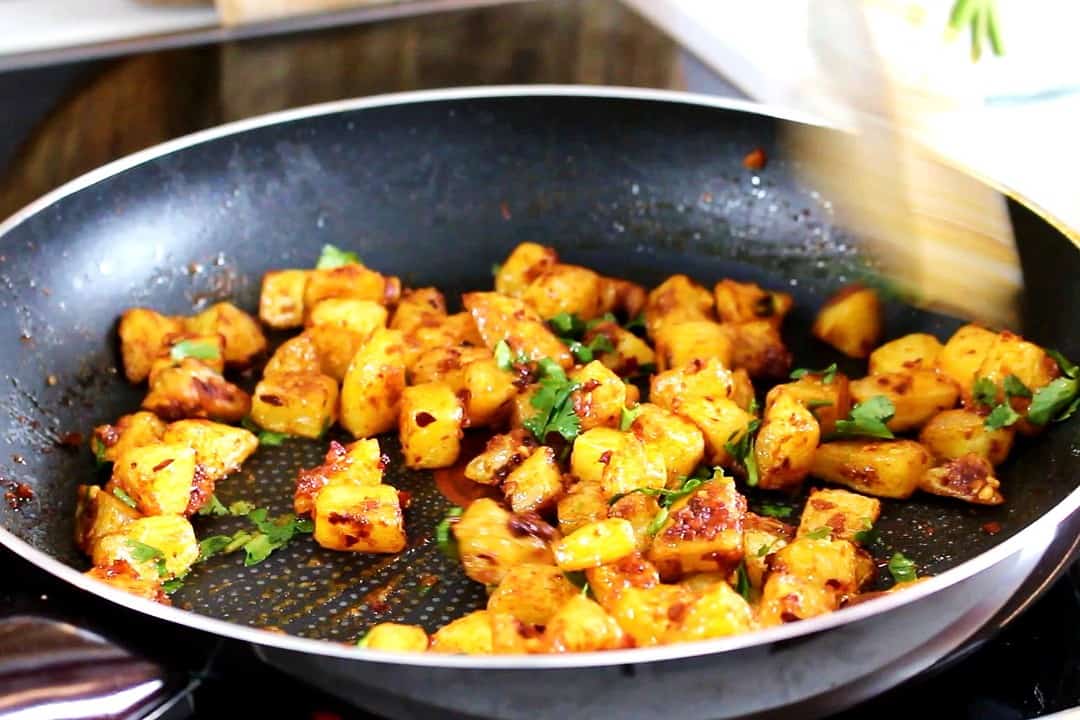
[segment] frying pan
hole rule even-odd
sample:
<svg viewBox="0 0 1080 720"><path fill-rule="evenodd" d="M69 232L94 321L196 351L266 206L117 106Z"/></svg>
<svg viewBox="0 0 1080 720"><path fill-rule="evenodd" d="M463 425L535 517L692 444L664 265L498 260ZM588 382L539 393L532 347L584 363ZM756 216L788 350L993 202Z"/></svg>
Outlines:
<svg viewBox="0 0 1080 720"><path fill-rule="evenodd" d="M611 88L513 87L411 93L315 106L229 125L162 145L94 171L35 203L0 226L0 334L9 340L0 367L8 382L0 445L4 479L30 488L33 500L0 507L0 543L60 578L140 613L256 644L262 659L369 709L395 717L650 717L672 713L685 718L818 715L864 699L930 667L1021 609L1070 559L1077 535L1076 420L1019 445L1001 473L1007 504L983 509L928 496L884 504L878 558L900 550L934 578L911 589L816 618L743 636L682 645L563 656L483 657L388 654L356 648L353 642L375 621L395 620L435 627L484 603L483 591L434 548L432 530L449 505L428 474L403 471L393 437L382 440L393 460L387 481L412 493L408 550L393 558L331 553L301 540L247 569L232 555L197 566L169 608L123 594L82 577L86 564L71 541L76 483L104 480L71 435L135 409L143 393L118 375L114 320L129 305L148 305L167 313L185 313L222 297L253 310L263 271L312 265L324 242L355 250L366 263L411 285L438 284L449 296L492 284L488 268L524 239L554 245L565 259L650 285L676 271L709 284L723 275L785 289L797 298L784 333L801 365L816 366L839 359L807 334L814 310L833 289L855 279L876 282L873 260L861 254L858 240L833 221L827 202L797 181L777 139L789 124L811 122L752 104L684 94ZM1020 330L1033 340L1080 357L1080 256L1069 235L1028 205L1009 199L1025 280ZM224 502L242 499L287 512L296 468L318 464L326 444L291 440L276 448L262 448L241 472L218 484ZM892 302L886 316L889 336L918 331L946 335L962 321ZM233 531L233 518L197 518L199 536ZM753 148L763 148L770 161L762 171L745 170L740 161Z"/></svg>

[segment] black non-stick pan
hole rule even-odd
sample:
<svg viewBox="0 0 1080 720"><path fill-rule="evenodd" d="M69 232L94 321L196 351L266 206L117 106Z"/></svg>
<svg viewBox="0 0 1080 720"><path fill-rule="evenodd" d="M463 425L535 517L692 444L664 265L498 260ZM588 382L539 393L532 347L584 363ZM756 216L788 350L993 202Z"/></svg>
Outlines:
<svg viewBox="0 0 1080 720"><path fill-rule="evenodd" d="M142 392L119 375L114 325L121 311L135 304L181 314L223 297L253 310L263 271L312 265L324 242L357 251L365 263L413 285L437 284L450 295L491 285L490 267L525 239L554 245L565 259L650 285L677 271L709 284L723 276L752 280L793 293L798 306L786 322L786 339L803 366L820 366L839 358L808 336L809 320L826 295L854 278L874 282L871 264L810 188L799 186L776 140L788 120L755 106L685 95L625 90L528 88L421 93L331 104L238 123L154 148L83 177L24 210L0 228L0 334L7 339L0 366L5 379L0 456L5 480L28 487L33 499L0 507L0 541L52 573L136 611L258 644L263 658L357 703L394 716L547 717L731 717L800 709L803 718L857 701L927 668L964 644L1004 608L1022 603L1072 549L1078 458L1075 420L1021 445L1001 472L1007 504L983 509L925 495L884 505L879 558L901 551L935 578L910 590L799 623L705 643L566 656L486 657L381 654L354 647L355 640L375 621L398 620L435 627L484 603L484 592L433 547L433 528L448 506L429 474L403 471L393 437L383 440L393 459L388 481L414 494L408 514L409 548L396 558L342 554L297 541L252 568L227 555L197 566L168 608L109 590L81 576L86 564L71 541L76 484L103 479L75 435L138 407ZM1022 333L1080 358L1080 253L1064 232L1018 201L1009 200L1025 278ZM277 448L262 448L240 473L218 484L218 496L288 511L296 469L318 463L326 443L290 440ZM961 321L892 303L886 316L889 336L927 330L944 337ZM232 531L231 519L197 518L199 535ZM760 146L770 160L760 172L743 168L742 157Z"/></svg>

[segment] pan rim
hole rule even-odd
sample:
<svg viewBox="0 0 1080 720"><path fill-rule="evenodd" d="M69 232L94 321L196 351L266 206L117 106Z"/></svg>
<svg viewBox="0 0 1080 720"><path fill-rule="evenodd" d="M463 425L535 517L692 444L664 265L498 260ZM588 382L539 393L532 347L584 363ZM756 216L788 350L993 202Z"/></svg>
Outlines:
<svg viewBox="0 0 1080 720"><path fill-rule="evenodd" d="M0 527L0 545L69 584L127 608L163 620L217 635L286 651L362 661L448 669L505 670L563 669L647 663L683 659L767 645L858 622L932 596L1026 549L1048 546L1058 526L1080 508L1080 486L1039 518L1002 543L902 593L888 595L807 620L730 637L664 646L560 655L457 656L420 653L397 653L359 648L331 641L288 635L226 621L139 598L96 581ZM123 157L78 177L45 194L0 223L0 241L17 226L65 197L147 162L199 144L268 126L350 111L433 102L478 99L565 97L627 100L686 105L739 112L822 127L831 126L802 113L745 100L666 90L611 86L565 85L509 85L452 88L405 92L338 100L252 117L189 134ZM1080 234L1012 190L967 168L959 169L1024 205L1079 247Z"/></svg>

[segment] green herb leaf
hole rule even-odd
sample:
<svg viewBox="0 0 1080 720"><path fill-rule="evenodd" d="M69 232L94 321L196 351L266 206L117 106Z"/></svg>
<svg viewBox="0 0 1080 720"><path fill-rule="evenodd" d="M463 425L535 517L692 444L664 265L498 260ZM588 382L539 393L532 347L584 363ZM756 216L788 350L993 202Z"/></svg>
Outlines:
<svg viewBox="0 0 1080 720"><path fill-rule="evenodd" d="M499 368L505 371L510 371L512 368L512 352L508 344L505 340L500 340L497 344L494 350L494 357Z"/></svg>
<svg viewBox="0 0 1080 720"><path fill-rule="evenodd" d="M118 486L114 486L111 493L119 500L129 507L134 509L137 508L137 502L128 493Z"/></svg>
<svg viewBox="0 0 1080 720"><path fill-rule="evenodd" d="M370 636L370 632L366 632L361 636L359 637L355 645L360 648L364 648L368 647L369 640Z"/></svg>
<svg viewBox="0 0 1080 720"><path fill-rule="evenodd" d="M290 437L288 434L263 430L258 433L259 444L263 446L280 446L286 439Z"/></svg>
<svg viewBox="0 0 1080 720"><path fill-rule="evenodd" d="M586 331L586 324L576 315L565 312L561 312L548 320L549 325L555 333L561 337L568 338L578 338Z"/></svg>
<svg viewBox="0 0 1080 720"><path fill-rule="evenodd" d="M223 535L216 535L207 537L199 542L199 554L197 562L202 562L224 551L233 542L233 536Z"/></svg>
<svg viewBox="0 0 1080 720"><path fill-rule="evenodd" d="M243 548L246 554L243 564L247 567L252 566L266 560L276 547L269 537L263 534L257 534L250 540L244 544Z"/></svg>
<svg viewBox="0 0 1080 720"><path fill-rule="evenodd" d="M751 602L751 586L744 561L739 564L736 573L736 580L735 589L747 602Z"/></svg>
<svg viewBox="0 0 1080 720"><path fill-rule="evenodd" d="M782 519L789 517L793 514L794 509L788 506L770 503L763 503L757 511L761 515Z"/></svg>
<svg viewBox="0 0 1080 720"><path fill-rule="evenodd" d="M459 559L459 551L456 539L452 532L451 527L461 516L463 512L462 508L458 507L454 507L449 510L446 515L437 525L435 529L435 537L438 548L446 557L455 560Z"/></svg>
<svg viewBox="0 0 1080 720"><path fill-rule="evenodd" d="M1064 377L1059 377L1034 392L1032 400L1027 411L1027 419L1036 425L1044 425L1053 420L1063 420L1070 416L1075 409L1072 404L1077 400L1080 389L1080 380Z"/></svg>
<svg viewBox="0 0 1080 720"><path fill-rule="evenodd" d="M646 528L646 533L651 536L655 536L660 530L669 517L669 508L663 505Z"/></svg>
<svg viewBox="0 0 1080 720"><path fill-rule="evenodd" d="M92 437L90 441L90 446L95 458L95 463L98 468L110 464L106 454L108 449L98 437Z"/></svg>
<svg viewBox="0 0 1080 720"><path fill-rule="evenodd" d="M188 340L183 340L173 345L170 351L170 356L172 360L178 362L186 358L193 358L201 360L215 360L220 357L217 345L211 341Z"/></svg>
<svg viewBox="0 0 1080 720"><path fill-rule="evenodd" d="M805 403L805 407L812 412L817 409L823 407L829 407L833 406L833 402L829 400L819 399L817 400L811 400Z"/></svg>
<svg viewBox="0 0 1080 720"><path fill-rule="evenodd" d="M1054 359L1062 373L1069 378L1076 379L1080 370L1077 365L1073 363L1058 351L1053 349L1045 349L1045 351L1050 357Z"/></svg>
<svg viewBox="0 0 1080 720"><path fill-rule="evenodd" d="M739 431L734 431L724 446L725 450L733 459L744 467L746 472L746 481L749 486L756 486L758 482L758 470L754 450L756 438L755 434L760 427L761 419L753 418L748 424L736 442L735 438L739 435Z"/></svg>
<svg viewBox="0 0 1080 720"><path fill-rule="evenodd" d="M537 364L540 381L540 388L531 398L530 405L540 411L523 421L523 426L531 432L543 444L550 433L558 433L568 442L572 442L580 432L580 421L574 411L570 395L581 386L577 383L570 381L561 367L549 358L543 358Z"/></svg>
<svg viewBox="0 0 1080 720"><path fill-rule="evenodd" d="M757 550L755 554L758 557L766 557L772 549L774 543L770 543L766 544L762 544Z"/></svg>
<svg viewBox="0 0 1080 720"><path fill-rule="evenodd" d="M584 571L565 571L563 574L567 580L584 594L588 587L588 582Z"/></svg>
<svg viewBox="0 0 1080 720"><path fill-rule="evenodd" d="M1013 397L1032 398L1032 392L1016 375L1010 374L1003 380L1003 387L1007 396Z"/></svg>
<svg viewBox="0 0 1080 720"><path fill-rule="evenodd" d="M502 265L499 263L493 263L491 266L491 272L492 276L498 276L502 269Z"/></svg>
<svg viewBox="0 0 1080 720"><path fill-rule="evenodd" d="M835 362L822 369L818 370L799 368L791 372L790 378L796 380L808 375L819 375L824 384L832 384L838 371L837 363Z"/></svg>
<svg viewBox="0 0 1080 720"><path fill-rule="evenodd" d="M641 413L642 409L640 405L630 408L622 407L620 415L620 430L624 432L628 431L634 422Z"/></svg>
<svg viewBox="0 0 1080 720"><path fill-rule="evenodd" d="M1021 419L1021 415L1014 410L1008 403L1002 403L995 406L985 419L984 423L985 427L994 430L1004 428L1012 425Z"/></svg>
<svg viewBox="0 0 1080 720"><path fill-rule="evenodd" d="M360 260L356 253L342 250L333 245L325 244L317 261L316 265L316 269L331 269L351 264L359 264Z"/></svg>
<svg viewBox="0 0 1080 720"><path fill-rule="evenodd" d="M893 404L886 396L878 395L869 398L865 401L854 406L848 418L836 421L836 427L832 437L870 437L884 439L891 439L895 437L885 424L895 415L895 408Z"/></svg>
<svg viewBox="0 0 1080 720"><path fill-rule="evenodd" d="M890 559L887 566L890 573L896 582L910 582L917 578L915 563L907 558L902 553L896 552Z"/></svg>
<svg viewBox="0 0 1080 720"><path fill-rule="evenodd" d="M143 563L164 558L163 552L157 548L133 539L128 539L127 544L131 551L132 559L139 563Z"/></svg>
<svg viewBox="0 0 1080 720"><path fill-rule="evenodd" d="M984 406L991 407L997 403L998 393L998 389L996 385L990 378L984 377L980 377L974 382L972 394L976 403Z"/></svg>
<svg viewBox="0 0 1080 720"><path fill-rule="evenodd" d="M698 477L683 477L679 487L674 489L644 487L614 495L609 501L609 506L614 504L622 498L632 494L640 494L657 497L660 508L668 508L679 500L693 493L709 480Z"/></svg>
<svg viewBox="0 0 1080 720"><path fill-rule="evenodd" d="M878 534L870 518L864 516L863 521L864 524L863 529L854 534L853 539L858 543L865 546L873 545L878 541Z"/></svg>
<svg viewBox="0 0 1080 720"><path fill-rule="evenodd" d="M246 567L261 563L275 550L284 546L298 534L313 532L313 523L307 519L299 519L289 513L275 519L269 519L267 508L259 508L248 512L247 517L259 531L251 536L242 546L246 554L244 563ZM227 547L232 547L238 543L235 534Z"/></svg>
<svg viewBox="0 0 1080 720"><path fill-rule="evenodd" d="M255 509L253 504L247 501L240 500L242 501L235 501L228 506L229 513L234 516L246 516Z"/></svg>
<svg viewBox="0 0 1080 720"><path fill-rule="evenodd" d="M817 540L829 539L832 535L832 529L826 526L822 526L811 531L805 534L804 537Z"/></svg>
<svg viewBox="0 0 1080 720"><path fill-rule="evenodd" d="M606 312L601 317L592 319L585 324L586 329L589 330L599 325L609 323L614 323L618 324L618 320L614 314L610 312Z"/></svg>
<svg viewBox="0 0 1080 720"><path fill-rule="evenodd" d="M627 322L624 327L627 330L634 333L643 332L646 330L646 325L644 313L642 312Z"/></svg>
<svg viewBox="0 0 1080 720"><path fill-rule="evenodd" d="M204 516L225 516L229 514L229 510L216 496L212 494L207 504L200 508L197 514Z"/></svg>
<svg viewBox="0 0 1080 720"><path fill-rule="evenodd" d="M175 577L162 582L162 590L166 595L170 595L176 592L183 586L184 582L181 578Z"/></svg>

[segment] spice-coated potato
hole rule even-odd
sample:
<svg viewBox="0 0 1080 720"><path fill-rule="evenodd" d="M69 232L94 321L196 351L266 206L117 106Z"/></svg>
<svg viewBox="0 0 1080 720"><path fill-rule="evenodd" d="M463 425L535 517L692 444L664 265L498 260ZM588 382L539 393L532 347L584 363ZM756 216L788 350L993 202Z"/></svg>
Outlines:
<svg viewBox="0 0 1080 720"><path fill-rule="evenodd" d="M510 614L526 625L545 625L554 614L569 600L581 592L566 577L563 571L553 565L535 564L522 564L510 568L502 580L489 596L487 608L490 612Z"/></svg>
<svg viewBox="0 0 1080 720"><path fill-rule="evenodd" d="M570 460L571 473L582 481L596 484L600 484L606 468L614 454L620 452L628 438L627 434L612 428L597 427L581 433L574 442Z"/></svg>
<svg viewBox="0 0 1080 720"><path fill-rule="evenodd" d="M758 320L768 320L778 327L793 305L792 296L786 293L766 290L753 283L742 283L729 279L723 279L714 286L715 309L722 323L740 323Z"/></svg>
<svg viewBox="0 0 1080 720"><path fill-rule="evenodd" d="M548 357L567 369L573 365L573 358L568 349L551 331L536 312L522 300L487 292L475 292L463 295L463 303L474 319L477 330L489 349L494 350L498 343L505 340L514 355L523 354L527 359L535 361Z"/></svg>
<svg viewBox="0 0 1080 720"><path fill-rule="evenodd" d="M666 638L685 610L697 597L696 593L680 585L659 584L651 587L627 587L619 594L610 610L611 615L616 619L623 631L633 638L636 646L640 647L657 645Z"/></svg>
<svg viewBox="0 0 1080 720"><path fill-rule="evenodd" d="M408 376L411 384L419 384L433 382L441 382L458 391L465 387L464 375L466 367L477 360L492 359L492 353L487 348L481 347L453 346L441 346L426 350L419 355L408 368Z"/></svg>
<svg viewBox="0 0 1080 720"><path fill-rule="evenodd" d="M642 552L646 551L652 543L653 538L651 527L660 510L656 497L640 493L630 493L611 503L608 509L608 517L624 519L630 523L633 529L636 540L635 547L637 551Z"/></svg>
<svg viewBox="0 0 1080 720"><path fill-rule="evenodd" d="M310 310L306 323L313 326L330 326L356 333L366 340L379 328L386 327L388 315L387 309L382 305L373 301L348 298L330 298L321 301Z"/></svg>
<svg viewBox="0 0 1080 720"><path fill-rule="evenodd" d="M992 429L985 426L985 416L970 410L962 409L954 409L939 413L929 420L920 432L919 440L937 459L948 460L958 458L970 454L975 454L985 458L995 465L1001 464L1007 457L1013 443L1015 432L1011 427Z"/></svg>
<svg viewBox="0 0 1080 720"><path fill-rule="evenodd" d="M322 547L335 550L374 553L395 553L405 549L406 537L401 503L396 489L388 485L331 484L323 488L315 497L313 512L315 541Z"/></svg>
<svg viewBox="0 0 1080 720"><path fill-rule="evenodd" d="M742 409L732 400L720 398L711 401L706 398L691 398L682 403L676 412L692 421L702 431L705 441L707 462L713 465L733 466L734 461L724 446L730 443L737 444L755 417Z"/></svg>
<svg viewBox="0 0 1080 720"><path fill-rule="evenodd" d="M165 338L158 357L153 361L148 378L152 381L159 372L175 365L177 360L191 356L218 374L223 373L225 369L225 337L215 332L202 334L186 331Z"/></svg>
<svg viewBox="0 0 1080 720"><path fill-rule="evenodd" d="M492 654L510 654L521 655L541 652L540 628L525 624L510 614L506 613L487 611L492 641Z"/></svg>
<svg viewBox="0 0 1080 720"><path fill-rule="evenodd" d="M249 414L252 405L251 396L197 359L187 358L179 363L160 370L150 377L149 390L142 404L143 409L150 411L166 420L178 420L186 418L206 418L227 422L237 422Z"/></svg>
<svg viewBox="0 0 1080 720"><path fill-rule="evenodd" d="M571 397L575 414L579 417L582 431L598 427L619 428L622 412L627 403L627 387L618 376L599 361L594 360L583 367L576 369L569 375L570 379L581 386L573 392Z"/></svg>
<svg viewBox="0 0 1080 720"><path fill-rule="evenodd" d="M845 440L821 444L815 453L811 475L872 496L903 499L910 496L918 486L920 480L931 464L929 452L917 442L906 440Z"/></svg>
<svg viewBox="0 0 1080 720"><path fill-rule="evenodd" d="M256 386L251 405L251 420L261 428L275 432L309 438L320 438L337 419L338 384L331 376L319 374L284 373L265 377Z"/></svg>
<svg viewBox="0 0 1080 720"><path fill-rule="evenodd" d="M258 439L254 434L245 429L204 420L195 419L178 421L167 426L162 438L165 443L172 443L189 447L194 449L197 462L212 480L217 481L240 469L241 465L258 448Z"/></svg>
<svg viewBox="0 0 1080 720"><path fill-rule="evenodd" d="M460 654L470 655L477 654L489 654L493 653L491 614L487 611L474 611L445 625L432 635L429 651L435 653Z"/></svg>
<svg viewBox="0 0 1080 720"><path fill-rule="evenodd" d="M940 371L954 381L960 389L962 396L966 401L970 400L976 374L997 337L996 333L974 324L968 324L958 329L944 345L937 358L937 366Z"/></svg>
<svg viewBox="0 0 1080 720"><path fill-rule="evenodd" d="M621 377L632 377L655 369L656 357L654 350L646 341L612 321L603 321L592 326L586 331L585 342L590 343L600 336L606 337L614 349L600 354L599 360Z"/></svg>
<svg viewBox="0 0 1080 720"><path fill-rule="evenodd" d="M690 399L734 399L740 395L739 382L735 374L716 358L712 358L705 361L695 361L684 366L653 375L650 381L650 401L659 406L680 414L680 406Z"/></svg>
<svg viewBox="0 0 1080 720"><path fill-rule="evenodd" d="M1058 364L1042 348L1007 331L999 333L989 348L976 374L976 378L986 378L998 387L998 402L1004 399L1003 383L1008 376L1016 376L1032 393L1047 385L1059 375ZM1031 400L1023 397L1011 397L1010 403L1014 410L1025 416ZM1042 428L1022 419L1015 427L1018 432L1027 435L1037 434Z"/></svg>
<svg viewBox="0 0 1080 720"><path fill-rule="evenodd" d="M759 591L763 585L769 556L786 546L795 536L795 528L775 518L747 512L744 518L743 543L744 547L744 564L747 578L752 588Z"/></svg>
<svg viewBox="0 0 1080 720"><path fill-rule="evenodd" d="M555 653L564 652L588 652L628 647L628 639L619 625L599 604L577 593L554 614L546 625L541 641L542 651Z"/></svg>
<svg viewBox="0 0 1080 720"><path fill-rule="evenodd" d="M229 302L220 302L184 321L185 329L189 332L199 334L220 334L224 339L224 359L229 366L245 367L266 350L267 341L256 319Z"/></svg>
<svg viewBox="0 0 1080 720"><path fill-rule="evenodd" d="M447 315L447 309L444 296L437 288L431 287L405 290L395 310L389 323L389 327L409 334L418 327L438 325Z"/></svg>
<svg viewBox="0 0 1080 720"><path fill-rule="evenodd" d="M403 456L407 466L416 469L428 469L448 467L456 462L460 451L460 442L463 435L464 412L460 400L450 387L438 382L406 387L402 394L399 418L399 429Z"/></svg>
<svg viewBox="0 0 1080 720"><path fill-rule="evenodd" d="M582 570L614 562L634 552L636 543L633 527L627 520L620 518L610 518L583 526L552 545L552 550L556 563L560 569L567 571Z"/></svg>
<svg viewBox="0 0 1080 720"><path fill-rule="evenodd" d="M753 629L754 623L751 608L746 599L732 588L727 582L720 580L709 585L690 605L664 637L665 642L688 642L728 636L743 633Z"/></svg>
<svg viewBox="0 0 1080 720"><path fill-rule="evenodd" d="M858 543L857 534L871 529L880 515L881 503L877 499L838 489L815 489L810 493L803 511L798 529L798 537L820 533L822 528L828 528L828 535L835 539Z"/></svg>
<svg viewBox="0 0 1080 720"><path fill-rule="evenodd" d="M482 498L472 502L452 527L452 531L457 541L460 555L465 572L471 579L486 585L495 585L501 582L510 568L524 563L543 564L554 564L554 560L545 538L534 534L534 527L549 537L554 537L554 530L541 521L524 523L490 499Z"/></svg>
<svg viewBox="0 0 1080 720"><path fill-rule="evenodd" d="M357 333L328 325L318 325L307 328L302 335L309 338L316 351L319 361L317 372L330 377L339 383L343 380L352 359L365 343L364 337ZM272 374L264 370L264 375Z"/></svg>
<svg viewBox="0 0 1080 720"><path fill-rule="evenodd" d="M924 333L912 333L880 345L870 354L868 362L868 374L873 375L908 372L918 369L933 369L936 365L943 346L939 340L932 335Z"/></svg>
<svg viewBox="0 0 1080 720"><path fill-rule="evenodd" d="M607 518L609 509L608 497L599 482L579 481L570 487L557 503L557 514L559 530L562 534L567 535L588 524Z"/></svg>
<svg viewBox="0 0 1080 720"><path fill-rule="evenodd" d="M297 514L306 514L311 512L314 506L315 498L323 488L329 485L352 485L371 486L381 484L387 460L380 452L378 441L374 439L366 439L343 445L335 441L331 441L323 463L313 468L299 470L294 496L294 509Z"/></svg>
<svg viewBox="0 0 1080 720"><path fill-rule="evenodd" d="M637 415L629 429L645 446L655 448L664 459L669 485L677 482L679 478L689 476L704 458L704 436L696 425L682 417L651 403L643 403L637 407Z"/></svg>
<svg viewBox="0 0 1080 720"><path fill-rule="evenodd" d="M796 381L776 386L766 397L766 409L771 401L782 392L795 398L800 402L813 414L819 425L821 436L826 437L834 433L836 421L845 418L849 415L852 404L848 378L841 373L837 373L826 383L824 376L819 374L807 374Z"/></svg>
<svg viewBox="0 0 1080 720"><path fill-rule="evenodd" d="M184 575L199 556L198 542L190 522L183 517L175 515L161 515L133 520L119 532L102 537L93 548L92 561L98 567L108 567L119 561L127 562L140 578L158 579Z"/></svg>
<svg viewBox="0 0 1080 720"><path fill-rule="evenodd" d="M382 329L376 331L372 337L354 357L347 370L341 389L341 425L356 438L367 438L387 431L395 426L399 414L401 395L405 387L406 378L403 335L400 330Z"/></svg>
<svg viewBox="0 0 1080 720"><path fill-rule="evenodd" d="M959 396L957 387L951 379L936 371L916 369L908 372L872 375L850 382L850 392L855 403L862 403L875 396L884 396L892 402L895 412L892 418L886 423L888 428L894 432L902 432L919 428L937 414L954 406Z"/></svg>
<svg viewBox="0 0 1080 720"><path fill-rule="evenodd" d="M267 362L263 371L264 376L286 373L296 373L317 374L322 372L322 364L317 346L312 336L305 332L287 340L276 349Z"/></svg>
<svg viewBox="0 0 1080 720"><path fill-rule="evenodd" d="M122 532L124 527L141 516L139 512L107 491L98 486L79 485L77 489L77 496L75 526L75 542L86 554L91 554L94 546L100 538L106 535Z"/></svg>
<svg viewBox="0 0 1080 720"><path fill-rule="evenodd" d="M533 282L559 261L555 250L535 243L527 242L518 245L502 263L495 274L494 283L496 292L513 297L522 297Z"/></svg>
<svg viewBox="0 0 1080 720"><path fill-rule="evenodd" d="M502 486L505 497L514 512L542 512L553 506L563 493L562 475L552 448L547 446L541 446L506 476Z"/></svg>
<svg viewBox="0 0 1080 720"><path fill-rule="evenodd" d="M784 344L778 329L774 323L767 320L759 320L722 326L732 336L732 366L747 371L751 377L786 378L792 366L792 356Z"/></svg>
<svg viewBox="0 0 1080 720"><path fill-rule="evenodd" d="M166 424L153 413L142 411L120 417L115 423L95 427L91 439L91 449L100 462L115 462L119 455L128 449L151 444L160 440L165 432Z"/></svg>
<svg viewBox="0 0 1080 720"><path fill-rule="evenodd" d="M518 389L514 384L514 376L498 367L496 361L489 357L466 364L462 378L462 397L466 419L469 427L480 427L499 424L503 422L509 414Z"/></svg>
<svg viewBox="0 0 1080 720"><path fill-rule="evenodd" d="M585 573L591 593L601 606L611 612L620 595L628 588L648 588L660 584L659 574L655 567L639 553L634 553L612 563L587 569Z"/></svg>
<svg viewBox="0 0 1080 720"><path fill-rule="evenodd" d="M603 463L603 456L598 459L603 468L599 483L609 499L616 495L629 492L641 488L664 488L667 483L667 473L662 453L654 446L645 446L635 435L625 434L620 448L607 457L607 461Z"/></svg>
<svg viewBox="0 0 1080 720"><path fill-rule="evenodd" d="M770 394L763 421L754 444L754 454L758 469L758 485L765 489L786 489L798 486L809 472L813 464L815 452L820 439L820 428L814 416L793 393L786 392L783 386Z"/></svg>
<svg viewBox="0 0 1080 720"><path fill-rule="evenodd" d="M492 436L485 445L485 449L468 463L464 471L465 477L475 482L488 485L498 485L517 467L523 463L538 446L530 432L521 429L517 429L508 433Z"/></svg>
<svg viewBox="0 0 1080 720"><path fill-rule="evenodd" d="M84 573L87 576L130 594L166 605L171 605L170 600L163 590L161 579L154 577L140 577L127 562L120 560L106 567L94 567Z"/></svg>
<svg viewBox="0 0 1080 720"><path fill-rule="evenodd" d="M673 275L649 293L644 311L646 325L649 337L655 340L662 325L701 320L714 320L713 308L714 302L711 292L684 275Z"/></svg>
<svg viewBox="0 0 1080 720"><path fill-rule="evenodd" d="M304 314L304 294L307 283L309 270L293 270L267 271L262 280L259 308L259 319L271 328L282 329L299 327L303 324Z"/></svg>
<svg viewBox="0 0 1080 720"><path fill-rule="evenodd" d="M882 308L877 293L872 289L855 284L843 288L831 297L820 310L811 329L815 336L845 354L855 358L866 358L879 343L883 327Z"/></svg>
<svg viewBox="0 0 1080 720"><path fill-rule="evenodd" d="M759 611L759 622L766 627L830 612L838 608L842 598L855 593L857 589L857 564L855 546L847 541L804 537L796 540L770 556Z"/></svg>
<svg viewBox="0 0 1080 720"><path fill-rule="evenodd" d="M111 484L117 486L134 499L140 512L146 515L180 515L189 514L198 508L189 508L196 475L196 454L194 448L179 444L156 443L127 450L114 462Z"/></svg>
<svg viewBox="0 0 1080 720"><path fill-rule="evenodd" d="M929 469L920 480L919 486L921 490L933 494L960 499L970 503L984 505L999 505L1005 501L999 490L1000 482L994 477L993 466L985 457L973 453L949 460L942 465Z"/></svg>
<svg viewBox="0 0 1080 720"><path fill-rule="evenodd" d="M682 367L696 360L704 361L714 358L723 366L729 368L733 367L734 350L732 336L728 329L718 323L708 320L697 320L676 323L666 322L658 329L655 335L656 358L657 368L661 371Z"/></svg>
<svg viewBox="0 0 1080 720"><path fill-rule="evenodd" d="M590 320L599 316L611 309L605 302L606 279L594 271L575 265L556 264L548 268L528 285L521 297L527 303L543 318L550 318L563 312L576 315L584 320Z"/></svg>
<svg viewBox="0 0 1080 720"><path fill-rule="evenodd" d="M304 294L304 307L309 312L319 301L329 298L348 298L373 301L389 306L395 305L400 296L401 284L397 277L384 276L357 263L353 263L329 269L316 269L309 272Z"/></svg>
<svg viewBox="0 0 1080 720"><path fill-rule="evenodd" d="M691 572L732 572L743 558L743 518L746 512L746 499L736 490L734 481L718 474L690 495L675 502L669 510L668 518L661 526L646 557L658 568L662 578L669 581Z"/></svg>
<svg viewBox="0 0 1080 720"><path fill-rule="evenodd" d="M126 310L119 320L118 332L125 375L130 382L139 383L148 377L154 360L160 356L168 337L183 333L182 318L164 316L150 309L137 307Z"/></svg>
<svg viewBox="0 0 1080 720"><path fill-rule="evenodd" d="M365 635L360 643L361 647L371 649L395 652L423 652L427 650L429 645L429 638L425 630L419 626L389 622L375 624Z"/></svg>
<svg viewBox="0 0 1080 720"><path fill-rule="evenodd" d="M463 345L480 346L484 344L470 313L462 312L440 318L437 322L422 323L406 334L406 353L407 365L411 368L416 359L426 351L435 348Z"/></svg>

